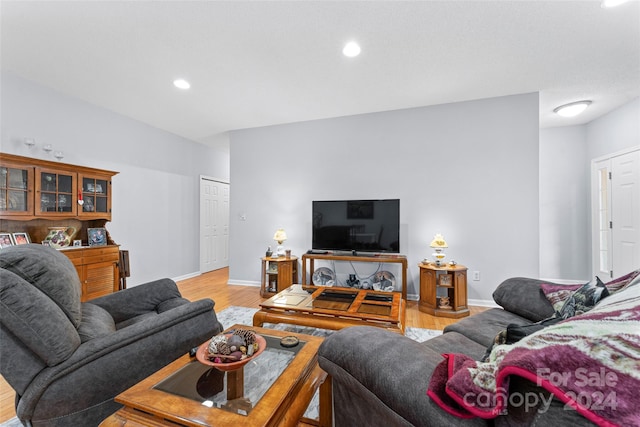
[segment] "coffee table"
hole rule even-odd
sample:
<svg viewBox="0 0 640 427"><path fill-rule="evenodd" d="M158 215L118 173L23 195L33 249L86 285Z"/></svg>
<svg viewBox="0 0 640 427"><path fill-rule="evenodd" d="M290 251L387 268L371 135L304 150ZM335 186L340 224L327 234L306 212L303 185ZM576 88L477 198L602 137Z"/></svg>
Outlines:
<svg viewBox="0 0 640 427"><path fill-rule="evenodd" d="M261 326L265 323L284 323L335 330L350 326L375 326L403 334L405 328L406 304L399 292L386 292L347 288L293 285L260 304L261 309L253 316L253 326Z"/></svg>
<svg viewBox="0 0 640 427"><path fill-rule="evenodd" d="M320 389L319 421L306 420L321 426L330 426L332 422L331 379L317 364L317 351L324 338L250 326L234 325L225 332L240 328L250 329L263 336L267 342L266 350L239 370L226 373L201 363L187 354L117 396L115 401L125 406L102 422L100 427L175 426L201 427L206 426L296 426L304 414L316 391ZM297 346L289 348L280 344L281 337L293 335L300 340Z"/></svg>

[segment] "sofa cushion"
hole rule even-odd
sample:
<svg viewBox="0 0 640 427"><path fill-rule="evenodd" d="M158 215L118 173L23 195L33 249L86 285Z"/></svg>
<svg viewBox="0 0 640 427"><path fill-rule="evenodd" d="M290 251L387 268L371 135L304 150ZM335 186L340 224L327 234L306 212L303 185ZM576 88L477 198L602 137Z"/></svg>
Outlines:
<svg viewBox="0 0 640 427"><path fill-rule="evenodd" d="M511 324L518 325L528 325L532 323L530 320L499 308L493 308L463 319L444 328L445 335L450 332L457 332L478 343L483 347L483 353L488 346L492 344L497 334Z"/></svg>
<svg viewBox="0 0 640 427"><path fill-rule="evenodd" d="M535 279L517 277L508 279L501 283L496 289L493 294L494 301L503 308L508 311L535 322L551 317L555 311L545 296L541 289L542 281Z"/></svg>
<svg viewBox="0 0 640 427"><path fill-rule="evenodd" d="M485 347L480 344L457 332L450 332L428 340L422 343L426 347L438 353L464 353L478 360L482 357L486 349Z"/></svg>
<svg viewBox="0 0 640 427"><path fill-rule="evenodd" d="M84 342L107 335L116 331L116 327L112 316L104 309L94 304L88 303L82 303L82 321L78 329L79 334L82 342Z"/></svg>
<svg viewBox="0 0 640 427"><path fill-rule="evenodd" d="M80 298L81 284L76 270L72 263L65 255L50 247L36 244L14 246L0 250L0 267L11 271L39 289L59 306L76 328L79 326L82 314Z"/></svg>
<svg viewBox="0 0 640 427"><path fill-rule="evenodd" d="M54 366L65 360L77 349L81 342L77 331L67 316L58 305L36 288L14 273L5 269L0 269L0 313L3 327L5 327L27 347L49 366Z"/></svg>

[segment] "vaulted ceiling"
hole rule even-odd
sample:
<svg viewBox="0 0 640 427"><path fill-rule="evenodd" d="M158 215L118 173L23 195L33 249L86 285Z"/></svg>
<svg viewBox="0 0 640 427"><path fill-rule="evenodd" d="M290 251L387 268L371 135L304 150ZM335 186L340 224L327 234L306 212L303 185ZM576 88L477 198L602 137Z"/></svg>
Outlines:
<svg viewBox="0 0 640 427"><path fill-rule="evenodd" d="M2 69L55 90L198 142L213 144L230 130L540 91L540 126L547 127L582 124L601 116L640 95L640 4L637 0L612 9L603 9L597 1L153 1L0 1ZM583 115L568 120L552 113L557 105L588 98L594 102ZM357 58L347 58L340 53L344 43L356 39L363 51ZM192 88L184 92L171 84L179 77L189 80Z"/></svg>

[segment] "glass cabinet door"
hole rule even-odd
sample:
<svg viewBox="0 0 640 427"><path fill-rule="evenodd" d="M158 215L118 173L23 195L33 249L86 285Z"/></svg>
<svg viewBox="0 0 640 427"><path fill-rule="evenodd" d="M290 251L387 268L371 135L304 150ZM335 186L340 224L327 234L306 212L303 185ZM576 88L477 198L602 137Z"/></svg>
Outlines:
<svg viewBox="0 0 640 427"><path fill-rule="evenodd" d="M84 175L80 174L79 179L81 186L79 193L79 206L78 215L81 216L91 217L110 218L111 210L111 199L110 195L111 187L110 177L105 177Z"/></svg>
<svg viewBox="0 0 640 427"><path fill-rule="evenodd" d="M61 216L76 215L76 196L74 190L76 187L76 174L71 172L66 172L36 168L36 215L53 216Z"/></svg>
<svg viewBox="0 0 640 427"><path fill-rule="evenodd" d="M33 168L27 168L19 166L14 166L8 163L0 166L0 212L4 215L24 215L33 213Z"/></svg>

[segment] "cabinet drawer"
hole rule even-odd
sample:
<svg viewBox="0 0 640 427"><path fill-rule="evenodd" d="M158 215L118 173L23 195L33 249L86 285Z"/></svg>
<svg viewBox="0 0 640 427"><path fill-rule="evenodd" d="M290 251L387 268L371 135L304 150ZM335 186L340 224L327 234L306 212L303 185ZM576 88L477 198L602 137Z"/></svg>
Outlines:
<svg viewBox="0 0 640 427"><path fill-rule="evenodd" d="M102 247L90 247L83 249L84 257L110 254L114 254L118 257L119 250L119 246L106 246Z"/></svg>
<svg viewBox="0 0 640 427"><path fill-rule="evenodd" d="M119 261L119 257L118 253L114 254L107 254L91 256L85 256L83 260L83 264L88 265L88 264L92 264L106 262L117 262Z"/></svg>
<svg viewBox="0 0 640 427"><path fill-rule="evenodd" d="M61 251L63 254L69 258L74 266L78 266L82 265L83 261L83 251L80 249L76 249L74 250L65 250Z"/></svg>

